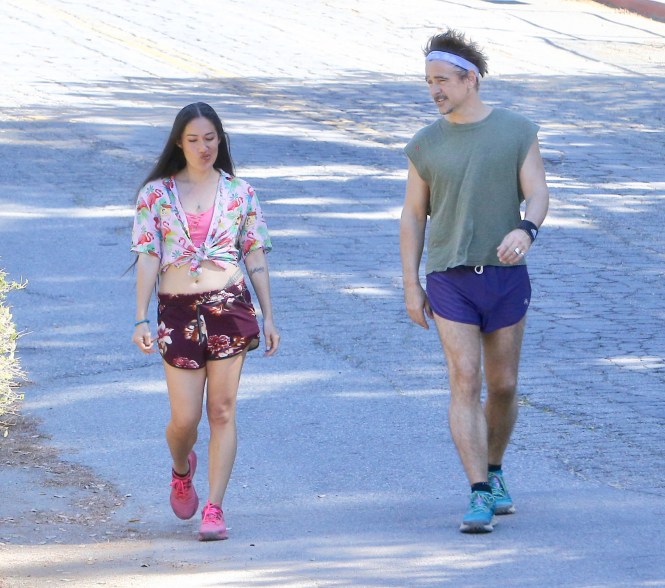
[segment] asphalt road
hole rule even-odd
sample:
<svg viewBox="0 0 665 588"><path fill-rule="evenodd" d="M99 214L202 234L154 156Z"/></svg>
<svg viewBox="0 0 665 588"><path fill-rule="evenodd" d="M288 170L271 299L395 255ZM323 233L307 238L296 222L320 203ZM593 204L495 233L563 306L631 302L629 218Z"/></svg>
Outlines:
<svg viewBox="0 0 665 588"><path fill-rule="evenodd" d="M665 154L665 24L585 0L368 2L292 0L164 1L4 0L0 8L3 83L0 87L0 264L12 277L28 279L28 287L10 298L21 337L20 358L29 375L23 412L38 423L33 436L65 466L58 475L38 463L4 464L0 524L0 586L282 586L557 586L612 587L665 586L664 538L665 352L663 321ZM489 104L514 108L538 122L552 198L551 213L528 260L534 291L522 361L520 420L505 465L518 510L488 536L464 536L457 531L468 489L446 425L448 382L436 334L411 325L402 307L397 228L406 174L402 147L415 131L437 117L423 81L422 47L429 35L446 26L462 29L487 49L491 67L481 93ZM200 99L216 107L229 131L238 174L255 186L267 215L275 248L270 257L273 299L284 346L273 359L254 352L247 360L239 398L239 453L225 505L231 540L203 545L196 541L197 522L176 520L168 506L169 461L163 435L168 410L160 360L140 355L130 343L134 309L129 234L135 190L159 152L178 108ZM207 432L203 426L198 447L203 473Z"/></svg>

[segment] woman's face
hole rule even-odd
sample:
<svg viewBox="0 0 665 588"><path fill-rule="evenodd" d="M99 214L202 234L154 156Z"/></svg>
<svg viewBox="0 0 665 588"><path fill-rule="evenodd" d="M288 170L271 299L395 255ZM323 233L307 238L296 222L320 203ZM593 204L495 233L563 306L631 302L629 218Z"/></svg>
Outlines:
<svg viewBox="0 0 665 588"><path fill-rule="evenodd" d="M204 117L200 117L192 120L186 125L178 145L183 151L186 160L187 166L200 170L204 170L212 167L217 157L220 140L214 125L211 121Z"/></svg>

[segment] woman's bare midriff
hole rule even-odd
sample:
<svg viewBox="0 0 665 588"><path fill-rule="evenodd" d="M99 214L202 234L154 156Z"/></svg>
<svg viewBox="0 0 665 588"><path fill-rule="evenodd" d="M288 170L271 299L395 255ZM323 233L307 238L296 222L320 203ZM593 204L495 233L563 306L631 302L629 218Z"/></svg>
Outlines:
<svg viewBox="0 0 665 588"><path fill-rule="evenodd" d="M201 271L196 277L189 274L189 263L179 267L172 266L159 276L159 292L163 294L188 294L218 290L225 288L230 282L233 277L241 271L238 266L230 265L224 268L218 266L209 261L204 261L201 265Z"/></svg>

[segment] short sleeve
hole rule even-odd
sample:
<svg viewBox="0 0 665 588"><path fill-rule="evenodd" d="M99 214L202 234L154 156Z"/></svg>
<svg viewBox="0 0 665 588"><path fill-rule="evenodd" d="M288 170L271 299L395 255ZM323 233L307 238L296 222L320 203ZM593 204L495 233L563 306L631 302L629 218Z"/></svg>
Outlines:
<svg viewBox="0 0 665 588"><path fill-rule="evenodd" d="M136 205L132 235L132 240L131 251L138 253L147 253L161 258L161 234L159 218L155 213L154 203L159 195L154 189L154 185L148 184L139 191Z"/></svg>
<svg viewBox="0 0 665 588"><path fill-rule="evenodd" d="M419 131L407 144L404 148L405 153L414 166L419 175L425 182L429 183L431 182L431 178L429 174L425 158L425 154L427 150L427 137L425 133L426 128Z"/></svg>
<svg viewBox="0 0 665 588"><path fill-rule="evenodd" d="M272 250L272 245L267 226L258 198L255 193L253 188L247 183L247 202L245 218L239 233L239 238L240 246L243 258L251 252L257 249L263 249L266 253Z"/></svg>
<svg viewBox="0 0 665 588"><path fill-rule="evenodd" d="M537 124L524 118L522 138L523 137L522 143L519 148L518 163L519 168L521 168L531 147L536 139L540 128Z"/></svg>

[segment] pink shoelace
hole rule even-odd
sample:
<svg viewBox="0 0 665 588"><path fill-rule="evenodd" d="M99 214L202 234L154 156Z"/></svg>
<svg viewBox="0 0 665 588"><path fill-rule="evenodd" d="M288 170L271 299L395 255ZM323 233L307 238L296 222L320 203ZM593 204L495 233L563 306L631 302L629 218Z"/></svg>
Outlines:
<svg viewBox="0 0 665 588"><path fill-rule="evenodd" d="M188 494L191 489L191 477L186 477L188 478L182 479L174 477L170 485L171 487L175 489L176 495L179 498L187 498Z"/></svg>
<svg viewBox="0 0 665 588"><path fill-rule="evenodd" d="M222 517L222 511L220 507L215 504L208 504L204 509L202 518L203 522L210 523L217 523L221 521Z"/></svg>

